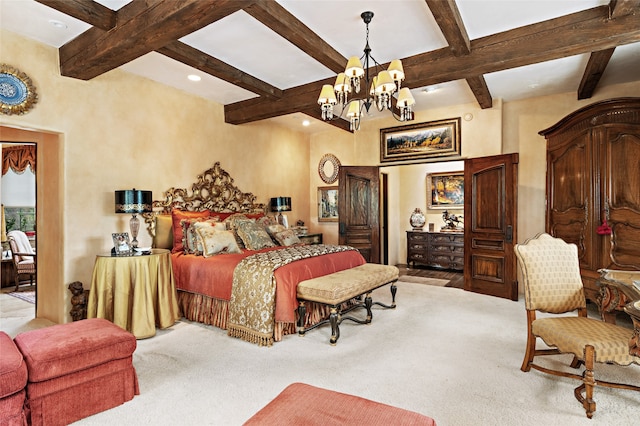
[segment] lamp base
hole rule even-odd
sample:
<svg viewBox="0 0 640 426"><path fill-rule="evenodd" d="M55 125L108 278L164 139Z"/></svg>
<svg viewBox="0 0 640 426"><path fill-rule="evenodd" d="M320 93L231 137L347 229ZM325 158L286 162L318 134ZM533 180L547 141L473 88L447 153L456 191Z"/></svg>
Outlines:
<svg viewBox="0 0 640 426"><path fill-rule="evenodd" d="M139 230L140 224L140 222L135 213L134 213L130 221L130 228L132 239L131 244L132 248L136 248L138 247L138 243L137 238Z"/></svg>

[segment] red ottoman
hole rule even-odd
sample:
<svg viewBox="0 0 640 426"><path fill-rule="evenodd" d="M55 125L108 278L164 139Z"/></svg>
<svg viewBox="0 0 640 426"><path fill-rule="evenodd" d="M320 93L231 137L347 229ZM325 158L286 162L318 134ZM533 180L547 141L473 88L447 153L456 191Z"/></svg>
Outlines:
<svg viewBox="0 0 640 426"><path fill-rule="evenodd" d="M94 318L71 323L52 326L19 334L14 340L25 359L28 371L26 411L27 418L32 425L65 425L94 414L119 405L130 400L139 393L137 377L132 361L132 355L136 348L136 338L130 333L104 319Z"/></svg>
<svg viewBox="0 0 640 426"><path fill-rule="evenodd" d="M301 425L310 426L338 425L351 426L399 425L408 426L436 426L436 422L431 418L415 412L402 409L352 395L337 392L301 383L294 383L285 388L278 396L249 419L244 425L267 426Z"/></svg>
<svg viewBox="0 0 640 426"><path fill-rule="evenodd" d="M23 408L25 401L25 389L27 382L27 368L22 356L11 337L4 332L0 332L0 426L21 426L26 425L26 420Z"/></svg>

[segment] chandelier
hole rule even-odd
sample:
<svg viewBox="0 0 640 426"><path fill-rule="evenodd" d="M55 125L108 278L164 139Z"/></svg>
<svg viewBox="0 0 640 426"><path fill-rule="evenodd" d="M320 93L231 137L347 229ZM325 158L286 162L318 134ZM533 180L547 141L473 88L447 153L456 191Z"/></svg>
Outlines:
<svg viewBox="0 0 640 426"><path fill-rule="evenodd" d="M364 111L369 112L371 105L375 104L378 111L389 110L394 118L399 121L411 121L414 117L412 110L415 101L408 87L400 88L401 84L405 77L402 62L398 59L391 61L388 69L384 70L380 64L373 58L369 44L369 24L375 14L369 10L360 14L366 26L366 41L363 57L354 56L349 59L344 72L338 74L334 85L323 85L318 101L322 112L322 119L326 121L334 119L334 105L338 104L343 108L337 118L342 117L346 109L346 117L350 122L350 131L359 130L361 117ZM351 92L360 93L361 89L361 79L364 75L364 88L369 92L363 97L349 99ZM392 106L392 96L398 92L396 106L400 113L394 112ZM370 66L373 66L377 75L370 77Z"/></svg>

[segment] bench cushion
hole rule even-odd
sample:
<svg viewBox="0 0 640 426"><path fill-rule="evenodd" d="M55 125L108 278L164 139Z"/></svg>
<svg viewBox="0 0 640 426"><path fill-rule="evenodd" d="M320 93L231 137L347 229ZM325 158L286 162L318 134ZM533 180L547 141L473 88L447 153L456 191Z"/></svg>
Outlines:
<svg viewBox="0 0 640 426"><path fill-rule="evenodd" d="M22 356L11 337L4 332L0 331L0 398L4 398L20 391L26 387L27 381L27 368Z"/></svg>
<svg viewBox="0 0 640 426"><path fill-rule="evenodd" d="M399 275L399 270L395 266L367 263L362 265L327 275L300 282L297 287L297 297L300 299L333 305L343 302L372 290L397 279Z"/></svg>
<svg viewBox="0 0 640 426"><path fill-rule="evenodd" d="M135 336L107 320L99 318L93 318L66 324L61 324L21 333L14 339L16 344L24 356L27 365L29 376L29 382L39 382L52 379L107 363L114 360L130 358L135 350L137 342Z"/></svg>

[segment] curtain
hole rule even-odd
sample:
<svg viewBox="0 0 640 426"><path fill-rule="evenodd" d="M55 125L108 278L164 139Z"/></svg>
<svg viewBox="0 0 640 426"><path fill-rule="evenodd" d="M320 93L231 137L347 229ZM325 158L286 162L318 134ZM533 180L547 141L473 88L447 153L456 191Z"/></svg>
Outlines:
<svg viewBox="0 0 640 426"><path fill-rule="evenodd" d="M20 145L18 146L2 147L2 175L4 175L11 169L16 173L20 174L24 172L27 167L29 166L34 174L36 173L36 150L35 145Z"/></svg>

